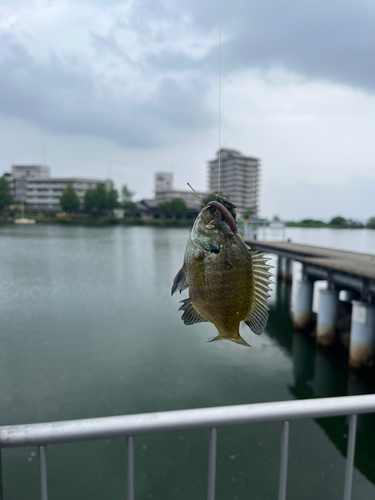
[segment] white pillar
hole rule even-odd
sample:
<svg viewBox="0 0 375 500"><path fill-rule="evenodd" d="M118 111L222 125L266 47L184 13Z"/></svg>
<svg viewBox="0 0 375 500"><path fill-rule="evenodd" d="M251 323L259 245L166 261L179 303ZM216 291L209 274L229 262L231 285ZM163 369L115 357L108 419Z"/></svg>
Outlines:
<svg viewBox="0 0 375 500"><path fill-rule="evenodd" d="M341 290L339 294L339 300L342 302L346 302L350 303L358 297L357 293L355 291L351 290Z"/></svg>
<svg viewBox="0 0 375 500"><path fill-rule="evenodd" d="M338 316L339 298L339 294L337 290L323 289L319 291L318 308L317 318L316 337L317 343L324 345L328 345L333 344L336 340L336 323Z"/></svg>
<svg viewBox="0 0 375 500"><path fill-rule="evenodd" d="M311 281L304 280L297 283L297 293L294 306L293 315L293 327L297 329L306 329L309 325L311 323L313 295L314 283Z"/></svg>
<svg viewBox="0 0 375 500"><path fill-rule="evenodd" d="M293 276L292 269L293 271L293 260L288 258L285 258L284 261L284 279L288 282L292 282Z"/></svg>
<svg viewBox="0 0 375 500"><path fill-rule="evenodd" d="M351 332L349 354L349 364L354 367L368 366L372 366L374 362L375 348L375 305L358 301L352 301L352 311Z"/></svg>

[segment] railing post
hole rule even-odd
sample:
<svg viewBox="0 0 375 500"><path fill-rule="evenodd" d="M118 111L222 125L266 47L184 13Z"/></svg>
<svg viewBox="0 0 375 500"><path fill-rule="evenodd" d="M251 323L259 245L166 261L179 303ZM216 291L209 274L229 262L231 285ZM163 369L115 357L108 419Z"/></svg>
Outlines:
<svg viewBox="0 0 375 500"><path fill-rule="evenodd" d="M348 446L347 451L346 474L345 481L344 500L350 500L351 496L352 488L352 482L354 461L355 445L356 438L357 416L355 413L354 415L350 415L349 420Z"/></svg>
<svg viewBox="0 0 375 500"><path fill-rule="evenodd" d="M127 455L126 478L126 500L134 500L134 438L131 436L127 436Z"/></svg>
<svg viewBox="0 0 375 500"><path fill-rule="evenodd" d="M40 500L46 500L48 499L47 488L47 476L46 461L45 446L38 446L39 458L39 467L40 489Z"/></svg>
<svg viewBox="0 0 375 500"><path fill-rule="evenodd" d="M216 468L216 459L217 437L217 432L216 428L211 428L210 431L209 452L208 469L208 487L207 500L215 500L215 490Z"/></svg>
<svg viewBox="0 0 375 500"><path fill-rule="evenodd" d="M284 421L283 426L282 436L281 443L281 451L280 468L279 487L279 491L278 500L285 500L286 498L287 477L288 461L288 455L289 433L289 421Z"/></svg>

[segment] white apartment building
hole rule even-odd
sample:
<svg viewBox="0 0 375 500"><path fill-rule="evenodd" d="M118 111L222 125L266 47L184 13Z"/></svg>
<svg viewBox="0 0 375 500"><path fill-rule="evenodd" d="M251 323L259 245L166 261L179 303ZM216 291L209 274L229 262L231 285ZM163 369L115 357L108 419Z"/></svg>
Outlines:
<svg viewBox="0 0 375 500"><path fill-rule="evenodd" d="M84 201L84 197L85 191L89 188L94 188L98 184L104 184L108 190L112 187L112 182L109 180L103 180L80 178L60 178L38 179L29 179L27 185L27 194L25 203L30 210L53 211L61 211L60 200L64 190L68 184L72 184L82 206Z"/></svg>
<svg viewBox="0 0 375 500"><path fill-rule="evenodd" d="M85 191L89 188L96 187L97 184L104 184L108 190L113 187L112 181L108 180L104 180L81 178L72 177L62 178L55 178L50 176L50 167L42 165L13 165L10 179L15 203L24 203L29 210L52 211L61 211L60 198L64 190L68 184L72 184L82 206L83 204Z"/></svg>
<svg viewBox="0 0 375 500"><path fill-rule="evenodd" d="M29 179L46 178L50 178L50 167L45 165L13 165L11 174L10 179L12 192L15 203L22 203L26 202L27 190L27 184Z"/></svg>
<svg viewBox="0 0 375 500"><path fill-rule="evenodd" d="M225 197L230 201L235 204L239 213L251 210L253 216L257 216L259 207L258 203L259 189L260 165L260 160L256 158L243 156L239 151L228 149L220 149L220 190ZM218 151L216 159L208 161L209 175L209 186L210 192L217 192L218 188Z"/></svg>

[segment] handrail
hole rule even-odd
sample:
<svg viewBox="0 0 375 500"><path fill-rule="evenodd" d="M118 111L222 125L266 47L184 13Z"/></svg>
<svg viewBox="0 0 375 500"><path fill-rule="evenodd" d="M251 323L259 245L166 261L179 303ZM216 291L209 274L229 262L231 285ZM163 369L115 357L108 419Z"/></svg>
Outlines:
<svg viewBox="0 0 375 500"><path fill-rule="evenodd" d="M171 411L85 419L33 424L0 427L0 447L3 448L71 442L110 438L120 436L133 436L143 434L164 432L185 429L218 427L268 421L291 420L303 418L313 418L328 417L375 412L375 395L344 396L342 397L284 401L276 402Z"/></svg>
<svg viewBox="0 0 375 500"><path fill-rule="evenodd" d="M350 500L351 496L357 421L357 414L375 413L375 394L369 395L352 396L266 403L162 412L55 422L0 427L0 500L2 500L1 448L6 448L37 445L39 452L40 500L47 500L47 471L45 445L52 444L127 436L126 500L134 500L134 435L198 428L210 428L207 500L215 500L216 453L217 427L269 421L283 421L281 446L278 500L285 500L287 483L289 430L289 421L304 418L317 418L349 415L348 449L344 490L344 500Z"/></svg>

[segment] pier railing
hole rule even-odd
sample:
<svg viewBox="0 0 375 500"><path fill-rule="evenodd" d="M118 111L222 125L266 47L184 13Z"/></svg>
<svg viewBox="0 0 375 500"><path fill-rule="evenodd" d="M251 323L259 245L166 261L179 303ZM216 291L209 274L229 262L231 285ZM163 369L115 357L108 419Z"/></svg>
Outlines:
<svg viewBox="0 0 375 500"><path fill-rule="evenodd" d="M67 421L0 427L0 452L2 448L34 446L38 446L39 456L40 500L47 500L47 482L46 445L120 437L127 437L126 500L134 500L134 437L140 435L190 429L205 428L210 429L208 470L208 485L207 500L215 500L216 453L217 427L276 421L282 421L281 449L278 500L286 500L288 462L289 424L291 420L340 416L349 416L349 428L345 482L343 486L343 500L350 500L351 496L357 422L357 414L375 413L375 395L363 395L332 398L326 398L219 407L97 418ZM0 454L0 500L7 500L2 496L1 458Z"/></svg>

